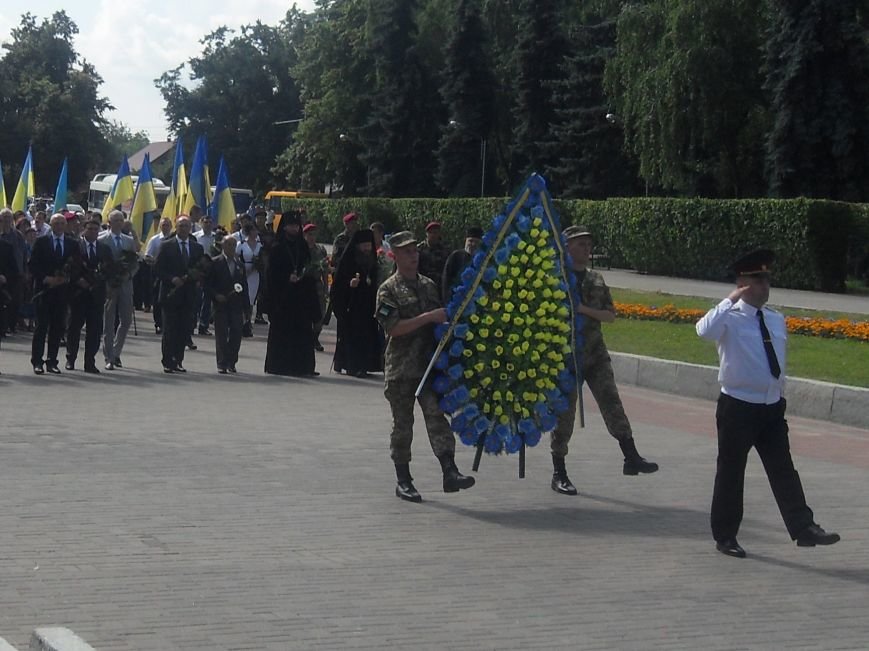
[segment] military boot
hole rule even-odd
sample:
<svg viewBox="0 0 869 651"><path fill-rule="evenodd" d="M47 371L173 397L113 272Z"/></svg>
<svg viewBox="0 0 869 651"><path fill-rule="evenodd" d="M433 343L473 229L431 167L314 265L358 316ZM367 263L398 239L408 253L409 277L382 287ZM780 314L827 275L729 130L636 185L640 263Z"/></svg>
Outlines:
<svg viewBox="0 0 869 651"><path fill-rule="evenodd" d="M395 491L396 496L404 500L418 503L422 501L422 498L412 483L412 478L409 471L409 464L395 464L397 480Z"/></svg>
<svg viewBox="0 0 869 651"><path fill-rule="evenodd" d="M618 441L625 458L624 459L623 474L636 476L640 473L653 473L659 470L658 464L648 461L639 455L633 437L622 441Z"/></svg>
<svg viewBox="0 0 869 651"><path fill-rule="evenodd" d="M438 457L442 467L443 473L443 491L449 493L472 487L475 483L475 478L462 475L455 464L453 453L444 453Z"/></svg>
<svg viewBox="0 0 869 651"><path fill-rule="evenodd" d="M554 454L552 456L554 471L551 483L551 488L556 492L567 495L577 495L578 491L569 478L566 472L565 461L565 457Z"/></svg>

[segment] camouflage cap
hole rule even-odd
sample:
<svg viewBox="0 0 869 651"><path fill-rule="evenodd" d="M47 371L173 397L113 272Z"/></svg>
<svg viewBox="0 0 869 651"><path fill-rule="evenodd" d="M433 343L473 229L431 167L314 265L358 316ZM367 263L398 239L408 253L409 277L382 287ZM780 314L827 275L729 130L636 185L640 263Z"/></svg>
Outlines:
<svg viewBox="0 0 869 651"><path fill-rule="evenodd" d="M565 239L568 240L579 237L586 236L591 237L592 235L591 231L584 225L572 225L563 230L562 234Z"/></svg>
<svg viewBox="0 0 869 651"><path fill-rule="evenodd" d="M388 240L389 246L393 249L415 244L417 241L412 232L408 231L401 231L392 235Z"/></svg>

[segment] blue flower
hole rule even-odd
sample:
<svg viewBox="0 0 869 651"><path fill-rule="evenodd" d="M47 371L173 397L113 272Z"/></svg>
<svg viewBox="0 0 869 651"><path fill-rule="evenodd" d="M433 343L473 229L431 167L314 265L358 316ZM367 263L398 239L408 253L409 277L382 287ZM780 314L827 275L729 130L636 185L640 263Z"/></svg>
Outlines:
<svg viewBox="0 0 869 651"><path fill-rule="evenodd" d="M535 205L531 210L532 217L541 219L545 218L545 211L541 205Z"/></svg>
<svg viewBox="0 0 869 651"><path fill-rule="evenodd" d="M460 364L455 364L449 368L447 372L452 380L459 380L463 376L464 370L463 366Z"/></svg>
<svg viewBox="0 0 869 651"><path fill-rule="evenodd" d="M460 433L460 439L463 444L470 446L476 445L479 435L476 431L469 430L465 430Z"/></svg>
<svg viewBox="0 0 869 651"><path fill-rule="evenodd" d="M459 433L465 430L468 424L466 416L462 413L458 413L452 417L450 424L451 430L456 433Z"/></svg>
<svg viewBox="0 0 869 651"><path fill-rule="evenodd" d="M434 335L437 340L440 340L448 330L449 325L445 323L437 324L434 329Z"/></svg>
<svg viewBox="0 0 869 651"><path fill-rule="evenodd" d="M475 404L471 404L462 412L465 417L469 422L475 419L479 416L480 412L479 407Z"/></svg>
<svg viewBox="0 0 869 651"><path fill-rule="evenodd" d="M486 268L483 274L483 281L487 283L491 283L497 277L498 273L496 268L490 266Z"/></svg>
<svg viewBox="0 0 869 651"><path fill-rule="evenodd" d="M524 435L526 445L529 447L533 447L537 445L541 438L541 432L537 430Z"/></svg>
<svg viewBox="0 0 869 651"><path fill-rule="evenodd" d="M482 264L485 259L486 255L486 251L477 251L473 258L472 264L476 275L476 272Z"/></svg>
<svg viewBox="0 0 869 651"><path fill-rule="evenodd" d="M435 363L435 368L439 370L445 370L449 364L449 356L447 352L443 351L438 357Z"/></svg>
<svg viewBox="0 0 869 651"><path fill-rule="evenodd" d="M537 425L532 419L528 418L524 418L519 421L518 426L519 432L526 436L538 431Z"/></svg>
<svg viewBox="0 0 869 651"><path fill-rule="evenodd" d="M530 229L531 225L531 222L528 216L523 214L518 216L515 222L515 225L518 230L523 233L527 233Z"/></svg>
<svg viewBox="0 0 869 651"><path fill-rule="evenodd" d="M483 416L481 416L474 421L474 427L478 434L484 434L489 430L491 423L489 419Z"/></svg>
<svg viewBox="0 0 869 651"><path fill-rule="evenodd" d="M556 416L547 410L546 414L540 418L540 431L552 431L555 427L557 423L557 419Z"/></svg>
<svg viewBox="0 0 869 651"><path fill-rule="evenodd" d="M442 375L438 375L433 382L432 388L437 393L441 394L449 390L452 383L449 377Z"/></svg>
<svg viewBox="0 0 869 651"><path fill-rule="evenodd" d="M472 266L467 266L461 275L461 284L458 289L463 289L462 293L466 292L465 286L472 283L477 274L477 270Z"/></svg>
<svg viewBox="0 0 869 651"><path fill-rule="evenodd" d="M562 414L566 412L569 407L569 402L564 396L560 396L551 402L553 411L557 414Z"/></svg>
<svg viewBox="0 0 869 651"><path fill-rule="evenodd" d="M505 238L505 244L508 250L512 252L517 246L521 240L521 238L518 234L514 232Z"/></svg>
<svg viewBox="0 0 869 651"><path fill-rule="evenodd" d="M507 214L503 213L496 216L493 221L493 225L491 230L498 231L502 228L507 218ZM508 209L507 213L511 212Z"/></svg>
<svg viewBox="0 0 869 651"><path fill-rule="evenodd" d="M517 435L511 435L505 442L505 449L508 454L512 454L518 452L522 445L522 438Z"/></svg>
<svg viewBox="0 0 869 651"><path fill-rule="evenodd" d="M452 357L460 357L464 351L464 347L463 342L459 339L455 339L450 347L449 354Z"/></svg>
<svg viewBox="0 0 869 651"><path fill-rule="evenodd" d="M463 323L455 326L453 331L455 337L460 339L464 339L467 334L469 330L469 324Z"/></svg>
<svg viewBox="0 0 869 651"><path fill-rule="evenodd" d="M470 395L469 391L465 385L460 385L454 389L451 394L455 400L459 405L463 405L467 403L470 399Z"/></svg>
<svg viewBox="0 0 869 651"><path fill-rule="evenodd" d="M546 184L545 179L541 176L535 173L536 174L532 174L528 181L528 185L530 189L534 192L538 193L546 190Z"/></svg>
<svg viewBox="0 0 869 651"><path fill-rule="evenodd" d="M510 254L510 250L505 247L501 247L496 251L495 256L495 260L497 264L504 264L509 258Z"/></svg>
<svg viewBox="0 0 869 651"><path fill-rule="evenodd" d="M456 411L457 407L454 400L447 395L442 398L438 403L441 410L446 414L451 414Z"/></svg>
<svg viewBox="0 0 869 651"><path fill-rule="evenodd" d="M488 453L495 454L499 453L503 449L502 440L498 437L493 434L488 436L487 437L485 443L485 449Z"/></svg>
<svg viewBox="0 0 869 651"><path fill-rule="evenodd" d="M495 427L493 431L493 435L496 436L505 442L513 435L511 429L508 425L500 424Z"/></svg>

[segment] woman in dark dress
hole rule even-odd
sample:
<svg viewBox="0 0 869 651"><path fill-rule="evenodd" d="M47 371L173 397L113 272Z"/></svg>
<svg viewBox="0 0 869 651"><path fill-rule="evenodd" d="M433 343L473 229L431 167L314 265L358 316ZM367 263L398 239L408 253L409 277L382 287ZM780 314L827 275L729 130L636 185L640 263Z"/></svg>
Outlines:
<svg viewBox="0 0 869 651"><path fill-rule="evenodd" d="M334 366L336 371L346 370L347 374L365 378L369 372L382 370L381 340L376 320L374 316L377 290L377 260L374 248L374 236L371 230L363 229L354 233L340 261L331 290L333 311L337 321L337 339Z"/></svg>
<svg viewBox="0 0 869 651"><path fill-rule="evenodd" d="M297 212L288 212L283 215L277 240L270 253L266 276L269 311L269 327L265 367L265 373L280 375L305 376L319 375L315 371L313 323L320 318L319 305L313 279L304 273L310 258L308 247L301 234L301 215Z"/></svg>

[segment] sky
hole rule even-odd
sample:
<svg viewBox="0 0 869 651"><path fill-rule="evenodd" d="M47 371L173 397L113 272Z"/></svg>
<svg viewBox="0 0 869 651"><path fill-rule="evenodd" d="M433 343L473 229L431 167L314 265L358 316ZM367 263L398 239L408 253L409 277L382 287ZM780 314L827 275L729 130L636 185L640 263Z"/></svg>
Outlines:
<svg viewBox="0 0 869 651"><path fill-rule="evenodd" d="M273 26L283 19L293 0L190 0L153 3L127 0L31 0L25 5L16 2L17 9L8 8L10 3L0 3L0 42L9 42L11 29L19 24L25 10L35 15L38 23L62 8L80 29L73 46L79 55L93 64L104 81L100 92L117 108L105 117L124 123L134 132L146 131L153 142L167 139L167 127L163 111L164 100L152 82L164 72L174 68L201 52L200 38L223 25L235 29L258 20ZM315 0L295 0L302 11L313 11Z"/></svg>

